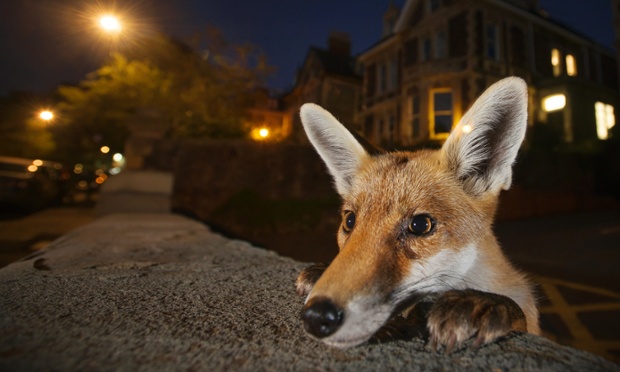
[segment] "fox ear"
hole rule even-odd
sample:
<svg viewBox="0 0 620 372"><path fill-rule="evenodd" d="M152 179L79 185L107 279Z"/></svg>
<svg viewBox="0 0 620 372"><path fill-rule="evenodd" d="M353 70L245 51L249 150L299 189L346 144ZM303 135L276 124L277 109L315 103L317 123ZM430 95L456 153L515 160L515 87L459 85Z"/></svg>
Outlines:
<svg viewBox="0 0 620 372"><path fill-rule="evenodd" d="M332 115L327 111L315 104L308 103L303 105L300 110L300 114L302 123L310 141L326 164L335 181L336 188L339 194L343 196L349 192L354 175L364 161L369 156L362 146L346 128Z"/></svg>
<svg viewBox="0 0 620 372"><path fill-rule="evenodd" d="M442 148L443 160L462 182L465 189L469 194L480 195L488 191L497 192L510 187L512 179L512 167L525 134L527 123L527 110L528 96L526 83L521 78L511 77L502 80L494 84L484 92L467 112L453 131Z"/></svg>

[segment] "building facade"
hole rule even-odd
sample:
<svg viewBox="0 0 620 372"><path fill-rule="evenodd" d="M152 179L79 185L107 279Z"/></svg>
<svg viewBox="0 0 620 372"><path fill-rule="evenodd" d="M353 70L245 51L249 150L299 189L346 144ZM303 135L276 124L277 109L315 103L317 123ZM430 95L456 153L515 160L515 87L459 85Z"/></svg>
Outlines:
<svg viewBox="0 0 620 372"><path fill-rule="evenodd" d="M618 73L616 56L613 51L551 20L538 8L535 0L408 0L397 14L392 3L384 16L384 36L379 42L360 55L358 60L363 67L363 84L359 120L362 134L373 143L383 146L412 146L431 141L443 142L472 103L488 86L506 76L520 76L529 84L529 125L546 125L555 131L562 141L569 143L608 138L618 107Z"/></svg>

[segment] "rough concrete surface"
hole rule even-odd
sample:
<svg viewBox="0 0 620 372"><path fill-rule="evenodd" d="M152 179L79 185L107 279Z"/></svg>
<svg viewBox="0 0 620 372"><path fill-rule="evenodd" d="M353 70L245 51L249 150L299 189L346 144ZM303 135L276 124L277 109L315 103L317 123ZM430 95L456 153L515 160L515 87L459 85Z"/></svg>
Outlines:
<svg viewBox="0 0 620 372"><path fill-rule="evenodd" d="M96 206L96 215L100 216L117 213L168 213L171 209L171 198L173 187L173 175L167 172L153 171L125 171L115 176L108 178L101 188L99 200Z"/></svg>
<svg viewBox="0 0 620 372"><path fill-rule="evenodd" d="M0 270L0 370L353 370L576 370L620 370L619 366L589 353L558 345L544 338L523 334L516 334L476 350L461 348L450 354L428 351L422 338L369 344L344 351L327 347L304 334L298 316L303 301L294 294L294 280L301 269L306 265L210 232L204 225L179 216L162 214L110 215L69 233L34 255Z"/></svg>

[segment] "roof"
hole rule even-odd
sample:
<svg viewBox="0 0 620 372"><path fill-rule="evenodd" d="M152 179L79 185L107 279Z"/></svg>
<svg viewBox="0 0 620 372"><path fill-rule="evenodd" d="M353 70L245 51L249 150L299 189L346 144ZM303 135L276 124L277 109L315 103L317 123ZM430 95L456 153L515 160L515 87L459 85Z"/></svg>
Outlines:
<svg viewBox="0 0 620 372"><path fill-rule="evenodd" d="M505 0L485 0L488 2L504 8L528 18L532 21L550 28L557 32L598 46L609 51L609 47L601 43L565 24L551 17L543 10L534 6L521 6L513 2ZM416 4L419 0L407 0L395 24L393 31L397 33L405 29L409 18L413 12Z"/></svg>
<svg viewBox="0 0 620 372"><path fill-rule="evenodd" d="M346 77L361 77L355 70L355 57L344 55L334 53L328 50L315 47L311 47L309 52L308 57L312 54L316 55L326 74L335 75Z"/></svg>

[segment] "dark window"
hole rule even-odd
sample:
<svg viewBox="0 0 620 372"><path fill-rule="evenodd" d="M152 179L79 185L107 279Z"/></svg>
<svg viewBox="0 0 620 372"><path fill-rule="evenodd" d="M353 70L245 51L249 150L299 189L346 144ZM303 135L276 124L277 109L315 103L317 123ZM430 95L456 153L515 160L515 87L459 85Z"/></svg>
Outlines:
<svg viewBox="0 0 620 372"><path fill-rule="evenodd" d="M603 85L609 88L616 90L618 89L618 82L617 65L613 58L606 55L601 55L601 68Z"/></svg>
<svg viewBox="0 0 620 372"><path fill-rule="evenodd" d="M511 41L510 44L511 56L512 64L521 67L525 67L527 62L527 53L525 41L525 36L524 32L519 27L513 26L510 31L510 37Z"/></svg>
<svg viewBox="0 0 620 372"><path fill-rule="evenodd" d="M439 111L452 110L452 93L448 92L444 92L446 93L435 93L434 98L435 111Z"/></svg>
<svg viewBox="0 0 620 372"><path fill-rule="evenodd" d="M499 60L499 27L494 24L487 24L486 29L486 54L487 58L494 60Z"/></svg>
<svg viewBox="0 0 620 372"><path fill-rule="evenodd" d="M412 128L412 133L414 138L420 135L420 102L419 95L415 92L411 98Z"/></svg>
<svg viewBox="0 0 620 372"><path fill-rule="evenodd" d="M550 61L552 47L547 37L541 32L534 32L534 47L535 61L536 71L544 76L550 77L554 76L552 63Z"/></svg>
<svg viewBox="0 0 620 372"><path fill-rule="evenodd" d="M396 123L395 118L392 114L389 118L388 124L389 138L388 136L389 145L393 146L395 139Z"/></svg>
<svg viewBox="0 0 620 372"><path fill-rule="evenodd" d="M409 66L416 63L418 59L418 38L413 38L406 41L404 47L404 65Z"/></svg>
<svg viewBox="0 0 620 372"><path fill-rule="evenodd" d="M373 129L374 125L374 117L371 113L371 115L366 116L364 124L363 133L364 131L364 137L368 139L372 138Z"/></svg>
<svg viewBox="0 0 620 372"><path fill-rule="evenodd" d="M482 12L476 12L475 17L475 49L476 55L482 58L483 54L484 46L483 47L484 39L484 18Z"/></svg>
<svg viewBox="0 0 620 372"><path fill-rule="evenodd" d="M376 87L376 66L375 64L371 64L365 69L366 73L366 93L367 97L372 97L375 95Z"/></svg>
<svg viewBox="0 0 620 372"><path fill-rule="evenodd" d="M415 115L419 114L420 110L420 105L419 94L418 96L417 94L412 97L412 113Z"/></svg>
<svg viewBox="0 0 620 372"><path fill-rule="evenodd" d="M383 63L379 65L378 77L378 81L377 85L379 90L378 93L381 94L386 92L387 84L387 64Z"/></svg>
<svg viewBox="0 0 620 372"><path fill-rule="evenodd" d="M446 36L445 32L441 31L440 31L436 34L435 51L435 58L440 59L444 59L446 56Z"/></svg>
<svg viewBox="0 0 620 372"><path fill-rule="evenodd" d="M451 131L452 127L452 115L436 115L435 118L435 133L437 134L444 133L448 133Z"/></svg>
<svg viewBox="0 0 620 372"><path fill-rule="evenodd" d="M463 12L449 20L448 29L448 48L450 57L461 57L466 56L467 52L468 39L467 14Z"/></svg>
<svg viewBox="0 0 620 372"><path fill-rule="evenodd" d="M470 88L469 81L467 78L463 78L461 82L461 87L462 107L462 113L466 112L469 107L469 92Z"/></svg>
<svg viewBox="0 0 620 372"><path fill-rule="evenodd" d="M442 134L446 134L450 132L452 128L453 120L452 92L433 92L433 116L434 120L433 125L433 131L435 135Z"/></svg>
<svg viewBox="0 0 620 372"><path fill-rule="evenodd" d="M426 37L423 41L422 50L422 61L427 61L431 59L431 52L432 48L431 39Z"/></svg>

